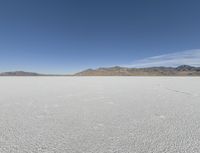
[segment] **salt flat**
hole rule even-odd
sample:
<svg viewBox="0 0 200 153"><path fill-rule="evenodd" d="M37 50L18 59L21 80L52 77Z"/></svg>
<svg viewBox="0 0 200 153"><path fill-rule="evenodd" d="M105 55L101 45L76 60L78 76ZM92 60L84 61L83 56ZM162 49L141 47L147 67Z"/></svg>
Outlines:
<svg viewBox="0 0 200 153"><path fill-rule="evenodd" d="M3 153L166 153L200 153L200 77L0 77L0 152Z"/></svg>

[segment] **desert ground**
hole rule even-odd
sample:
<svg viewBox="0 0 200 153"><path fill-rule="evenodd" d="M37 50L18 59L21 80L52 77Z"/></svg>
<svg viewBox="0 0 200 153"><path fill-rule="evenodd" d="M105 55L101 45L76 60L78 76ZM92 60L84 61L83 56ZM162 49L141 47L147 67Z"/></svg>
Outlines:
<svg viewBox="0 0 200 153"><path fill-rule="evenodd" d="M200 77L0 77L0 152L3 153L200 153Z"/></svg>

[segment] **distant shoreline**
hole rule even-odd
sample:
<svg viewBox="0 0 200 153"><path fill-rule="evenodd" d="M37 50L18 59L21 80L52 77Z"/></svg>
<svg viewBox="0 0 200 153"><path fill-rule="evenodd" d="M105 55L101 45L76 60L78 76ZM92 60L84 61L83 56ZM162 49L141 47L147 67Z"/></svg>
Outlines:
<svg viewBox="0 0 200 153"><path fill-rule="evenodd" d="M135 68L119 67L119 66L104 68L93 69L89 69L73 74L44 74L32 72L19 71L5 72L0 73L0 76L6 77L7 76L30 76L34 77L43 76L59 77L74 76L200 76L200 67L195 67L187 65L180 65L182 66L174 67L157 67L139 68Z"/></svg>

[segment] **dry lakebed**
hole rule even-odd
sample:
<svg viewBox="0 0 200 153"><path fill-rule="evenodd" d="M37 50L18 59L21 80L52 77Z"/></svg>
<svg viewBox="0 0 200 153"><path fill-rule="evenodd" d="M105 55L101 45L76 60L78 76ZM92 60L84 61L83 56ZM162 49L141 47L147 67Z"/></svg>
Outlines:
<svg viewBox="0 0 200 153"><path fill-rule="evenodd" d="M200 153L200 77L0 77L0 153Z"/></svg>

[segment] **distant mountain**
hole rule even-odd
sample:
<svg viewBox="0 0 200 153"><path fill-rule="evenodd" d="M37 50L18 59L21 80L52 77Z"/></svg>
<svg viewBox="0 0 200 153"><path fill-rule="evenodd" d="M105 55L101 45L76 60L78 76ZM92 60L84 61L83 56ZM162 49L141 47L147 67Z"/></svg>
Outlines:
<svg viewBox="0 0 200 153"><path fill-rule="evenodd" d="M103 68L93 69L87 69L87 70L74 74L77 76L200 76L200 67L194 67L187 65L182 65L175 68L173 67L158 67L140 68L129 68L116 66L116 67Z"/></svg>
<svg viewBox="0 0 200 153"><path fill-rule="evenodd" d="M0 73L0 76L43 76L43 74L40 74L32 72L16 71L12 71L14 72L4 72Z"/></svg>
<svg viewBox="0 0 200 153"><path fill-rule="evenodd" d="M71 76L73 75L69 75L57 74L44 74L32 72L18 71L12 71L10 72L4 72L0 73L0 76Z"/></svg>
<svg viewBox="0 0 200 153"><path fill-rule="evenodd" d="M49 74L42 74L31 72L20 71L4 72L0 73L0 76L200 76L200 67L195 67L187 65L180 65L182 66L174 67L159 67L139 68L130 68L117 66L113 67L104 68L92 69L88 69L81 72L79 72L73 75L69 75Z"/></svg>

